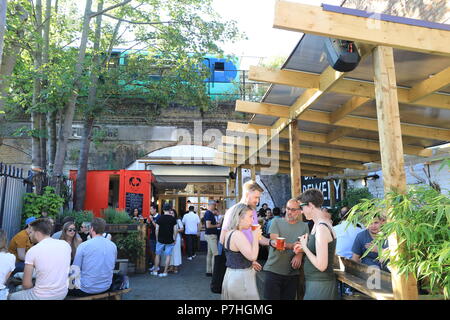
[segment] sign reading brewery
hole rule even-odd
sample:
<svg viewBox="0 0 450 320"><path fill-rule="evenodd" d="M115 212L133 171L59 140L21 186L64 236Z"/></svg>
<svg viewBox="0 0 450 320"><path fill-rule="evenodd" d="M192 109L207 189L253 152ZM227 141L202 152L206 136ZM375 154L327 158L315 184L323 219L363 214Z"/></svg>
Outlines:
<svg viewBox="0 0 450 320"><path fill-rule="evenodd" d="M302 192L308 189L314 188L318 189L323 193L324 197L324 202L323 206L327 206L328 207L337 202L342 200L341 197L342 192L341 187L341 180L327 180L318 178L301 176L301 180L302 188Z"/></svg>

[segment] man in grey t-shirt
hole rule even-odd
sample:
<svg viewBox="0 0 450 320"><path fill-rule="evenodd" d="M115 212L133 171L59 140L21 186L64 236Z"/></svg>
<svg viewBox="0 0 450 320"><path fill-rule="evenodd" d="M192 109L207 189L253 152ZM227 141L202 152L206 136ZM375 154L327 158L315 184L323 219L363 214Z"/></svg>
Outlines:
<svg viewBox="0 0 450 320"><path fill-rule="evenodd" d="M78 289L70 289L68 295L73 296L87 296L102 293L108 291L112 282L113 272L117 256L117 247L113 242L102 236L105 230L106 223L104 219L98 218L93 218L89 231L91 239L84 242L79 245L74 259L73 266L78 266L80 269L80 279L81 287Z"/></svg>
<svg viewBox="0 0 450 320"><path fill-rule="evenodd" d="M286 214L284 218L273 220L269 230L271 240L268 259L263 268L266 274L264 285L264 298L271 300L296 300L297 288L299 280L299 271L302 261L302 253L295 255L292 249L299 236L309 232L307 224L302 221L301 209L299 203L296 199L292 199L287 202L286 209ZM285 238L285 250L279 250L275 249L277 236Z"/></svg>

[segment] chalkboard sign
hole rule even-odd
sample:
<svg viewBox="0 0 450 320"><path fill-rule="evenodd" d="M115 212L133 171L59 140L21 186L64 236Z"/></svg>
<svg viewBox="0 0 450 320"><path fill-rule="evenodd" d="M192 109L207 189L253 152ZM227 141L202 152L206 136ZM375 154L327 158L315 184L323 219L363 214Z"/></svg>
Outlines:
<svg viewBox="0 0 450 320"><path fill-rule="evenodd" d="M323 206L328 207L331 205L331 201L332 194L334 194L333 203L341 201L341 180L328 180L310 177L301 176L302 189L302 193L303 192L308 189L313 188L319 189L323 193L324 199ZM331 189L334 189L334 192L331 192Z"/></svg>
<svg viewBox="0 0 450 320"><path fill-rule="evenodd" d="M140 193L128 193L127 191L126 196L126 211L131 214L134 209L138 207L139 213L140 214L142 214L143 206L143 199L144 195Z"/></svg>

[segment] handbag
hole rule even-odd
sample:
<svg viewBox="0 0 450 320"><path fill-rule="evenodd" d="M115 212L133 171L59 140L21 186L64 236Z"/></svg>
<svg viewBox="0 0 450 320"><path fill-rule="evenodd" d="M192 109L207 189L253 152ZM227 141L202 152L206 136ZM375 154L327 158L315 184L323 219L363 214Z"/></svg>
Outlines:
<svg viewBox="0 0 450 320"><path fill-rule="evenodd" d="M222 291L222 283L225 275L226 269L226 261L225 250L222 250L221 254L214 256L214 264L211 282L210 287L211 291L214 293L220 294Z"/></svg>

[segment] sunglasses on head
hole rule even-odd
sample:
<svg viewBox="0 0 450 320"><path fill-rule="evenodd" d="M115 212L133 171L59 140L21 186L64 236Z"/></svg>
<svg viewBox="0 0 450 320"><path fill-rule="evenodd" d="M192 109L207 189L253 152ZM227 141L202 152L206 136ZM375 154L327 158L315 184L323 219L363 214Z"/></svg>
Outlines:
<svg viewBox="0 0 450 320"><path fill-rule="evenodd" d="M66 230L69 232L74 232L77 230L75 229L70 228Z"/></svg>
<svg viewBox="0 0 450 320"><path fill-rule="evenodd" d="M300 203L299 207L300 206L301 209L303 206L307 206L309 204L307 203Z"/></svg>

